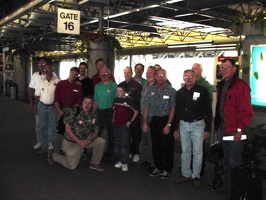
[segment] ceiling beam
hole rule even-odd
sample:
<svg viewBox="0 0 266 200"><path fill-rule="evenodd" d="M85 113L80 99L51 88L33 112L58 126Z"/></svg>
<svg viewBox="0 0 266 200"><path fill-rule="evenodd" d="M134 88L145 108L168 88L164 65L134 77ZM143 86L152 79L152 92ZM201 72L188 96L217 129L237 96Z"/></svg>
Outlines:
<svg viewBox="0 0 266 200"><path fill-rule="evenodd" d="M17 10L7 16L0 21L0 27L2 27L15 20L30 12L35 9L40 7L46 4L52 0L37 0L29 3Z"/></svg>

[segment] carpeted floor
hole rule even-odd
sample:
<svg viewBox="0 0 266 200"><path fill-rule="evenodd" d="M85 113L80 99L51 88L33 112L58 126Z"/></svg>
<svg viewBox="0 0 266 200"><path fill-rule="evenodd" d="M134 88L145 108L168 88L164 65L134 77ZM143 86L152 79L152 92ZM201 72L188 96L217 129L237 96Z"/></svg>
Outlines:
<svg viewBox="0 0 266 200"><path fill-rule="evenodd" d="M202 200L225 199L225 195L218 194L210 185L214 174L214 166L208 163L205 169L205 174L202 178L202 187L196 190L190 182L179 185L174 184L174 179L180 175L179 167L180 165L180 153L175 152L175 166L173 172L168 180L163 180L149 177L147 170L138 164L130 163L128 172L123 172L113 167L114 163L102 163L106 170L105 172L99 172L88 169L89 161L81 160L77 169L73 170L66 169L58 164L52 166L48 163L46 154L40 155L32 148L35 143L34 120L34 116L26 103L14 100L1 96L0 99L0 186L0 200L7 200L73 200L132 200Z"/></svg>

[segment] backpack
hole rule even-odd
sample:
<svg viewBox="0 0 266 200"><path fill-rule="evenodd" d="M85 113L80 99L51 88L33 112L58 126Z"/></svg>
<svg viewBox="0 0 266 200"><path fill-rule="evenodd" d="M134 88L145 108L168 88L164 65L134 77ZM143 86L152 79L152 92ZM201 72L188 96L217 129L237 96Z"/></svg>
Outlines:
<svg viewBox="0 0 266 200"><path fill-rule="evenodd" d="M64 116L65 118L66 113L64 113L57 122L56 129L57 133L61 135L64 135L65 131ZM76 107L76 108L75 119L81 111L82 110L81 107Z"/></svg>

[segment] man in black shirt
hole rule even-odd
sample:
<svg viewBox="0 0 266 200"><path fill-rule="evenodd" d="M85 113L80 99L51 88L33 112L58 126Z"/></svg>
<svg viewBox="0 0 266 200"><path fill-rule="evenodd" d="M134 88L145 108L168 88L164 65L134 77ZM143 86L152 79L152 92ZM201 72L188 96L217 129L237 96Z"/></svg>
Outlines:
<svg viewBox="0 0 266 200"><path fill-rule="evenodd" d="M177 141L181 137L182 154L181 155L181 168L182 175L174 181L177 183L181 183L189 181L191 177L193 180L193 185L196 187L200 187L200 173L202 165L203 144L203 140L210 136L212 121L212 108L211 103L208 92L204 87L197 84L195 84L196 80L194 70L185 70L183 78L185 82L185 86L178 90L176 94L176 106L174 124L175 129L174 136ZM191 154L193 154L193 169L190 168L191 162ZM178 132L178 125L180 126L180 130Z"/></svg>
<svg viewBox="0 0 266 200"><path fill-rule="evenodd" d="M92 81L87 75L88 66L87 63L83 62L81 62L79 66L80 73L78 77L75 79L80 82L81 82L83 91L83 97L87 95L93 95L93 85Z"/></svg>

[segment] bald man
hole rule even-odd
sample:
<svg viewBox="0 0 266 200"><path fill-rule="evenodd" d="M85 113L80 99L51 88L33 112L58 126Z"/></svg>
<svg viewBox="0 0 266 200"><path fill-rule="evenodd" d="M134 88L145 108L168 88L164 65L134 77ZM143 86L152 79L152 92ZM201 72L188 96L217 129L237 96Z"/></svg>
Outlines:
<svg viewBox="0 0 266 200"><path fill-rule="evenodd" d="M207 80L202 77L202 73L203 69L202 70L202 65L198 63L194 63L192 66L192 69L195 73L196 80L196 84L198 84L206 88L210 96L211 102L213 101L213 87Z"/></svg>
<svg viewBox="0 0 266 200"><path fill-rule="evenodd" d="M200 85L207 89L208 93L210 97L211 103L213 100L213 87L207 80L202 77L202 73L203 69L201 64L198 63L194 63L192 66L192 70L194 71L196 80L196 84ZM201 177L204 174L205 160L204 156L203 157L202 168L200 175L201 173ZM204 154L205 156L205 147L204 149L205 143L205 139L203 142L203 156Z"/></svg>

